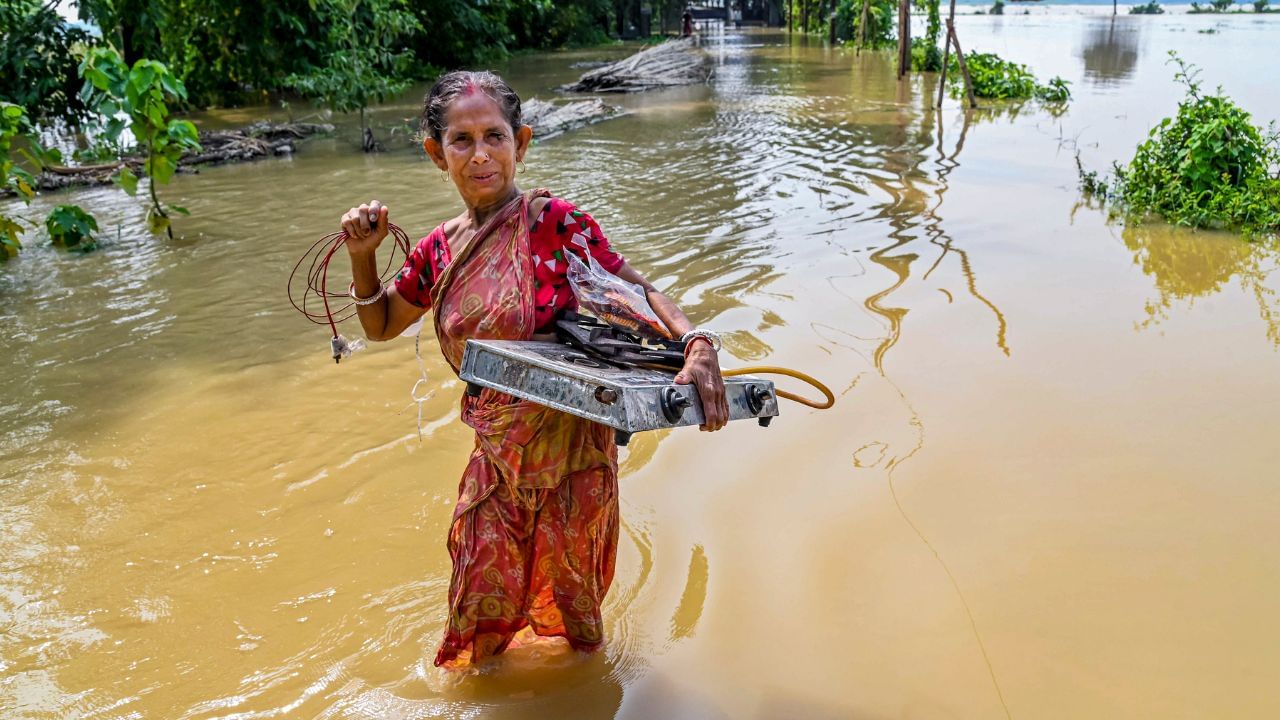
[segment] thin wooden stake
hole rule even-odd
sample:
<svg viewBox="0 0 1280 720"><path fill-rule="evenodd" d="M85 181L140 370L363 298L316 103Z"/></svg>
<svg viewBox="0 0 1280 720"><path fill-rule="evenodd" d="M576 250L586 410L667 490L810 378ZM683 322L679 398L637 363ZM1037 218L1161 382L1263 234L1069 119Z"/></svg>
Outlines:
<svg viewBox="0 0 1280 720"><path fill-rule="evenodd" d="M975 108L978 106L967 64L956 33L953 20L947 19L948 35L950 40L954 45L956 51L958 64L965 84L966 93L970 108Z"/></svg>
<svg viewBox="0 0 1280 720"><path fill-rule="evenodd" d="M950 44L950 30L948 30L947 37L944 38L944 56L941 71L937 106L940 110L943 104L949 62ZM948 23L954 21L956 0L951 0Z"/></svg>

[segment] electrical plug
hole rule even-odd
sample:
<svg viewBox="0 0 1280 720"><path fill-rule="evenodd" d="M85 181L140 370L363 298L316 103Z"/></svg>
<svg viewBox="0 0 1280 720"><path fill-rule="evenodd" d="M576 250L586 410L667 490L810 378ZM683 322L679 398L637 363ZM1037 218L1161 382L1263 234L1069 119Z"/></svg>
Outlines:
<svg viewBox="0 0 1280 720"><path fill-rule="evenodd" d="M332 356L336 365L344 357L348 357L352 354L365 348L366 346L363 340L358 338L349 341L340 334L331 338L331 350Z"/></svg>

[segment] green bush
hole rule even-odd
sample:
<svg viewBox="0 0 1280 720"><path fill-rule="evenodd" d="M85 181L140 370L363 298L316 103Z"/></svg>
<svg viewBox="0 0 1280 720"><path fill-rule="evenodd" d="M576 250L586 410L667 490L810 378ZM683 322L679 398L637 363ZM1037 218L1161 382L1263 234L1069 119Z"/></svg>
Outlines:
<svg viewBox="0 0 1280 720"><path fill-rule="evenodd" d="M913 38L911 50L911 70L919 72L935 72L940 71L942 67L943 53L937 44L930 42L924 38Z"/></svg>
<svg viewBox="0 0 1280 720"><path fill-rule="evenodd" d="M1151 0L1145 4L1132 6L1129 10L1129 14L1152 15L1164 14L1165 10L1159 3L1158 0Z"/></svg>
<svg viewBox="0 0 1280 720"><path fill-rule="evenodd" d="M1055 76L1047 85L1041 85L1030 71L1023 65L1004 60L992 53L970 52L965 55L968 70L973 82L974 94L978 97L993 99L1025 99L1034 97L1050 103L1066 102L1070 97L1069 82ZM948 80L951 94L958 98L964 89L957 58L951 57L948 67Z"/></svg>
<svg viewBox="0 0 1280 720"><path fill-rule="evenodd" d="M995 0L990 10L990 14L995 15L1004 15L1004 10L1005 4L1003 0Z"/></svg>
<svg viewBox="0 0 1280 720"><path fill-rule="evenodd" d="M1186 94L1175 116L1161 121L1138 148L1127 166L1116 165L1114 179L1108 183L1082 177L1082 188L1104 186L1104 193L1115 199L1126 214L1136 219L1153 214L1172 223L1191 226L1238 230L1248 235L1280 233L1280 134L1273 124L1265 131L1252 123L1251 115L1219 92L1210 95L1201 93L1197 69L1170 53L1179 70L1174 77L1186 87Z"/></svg>

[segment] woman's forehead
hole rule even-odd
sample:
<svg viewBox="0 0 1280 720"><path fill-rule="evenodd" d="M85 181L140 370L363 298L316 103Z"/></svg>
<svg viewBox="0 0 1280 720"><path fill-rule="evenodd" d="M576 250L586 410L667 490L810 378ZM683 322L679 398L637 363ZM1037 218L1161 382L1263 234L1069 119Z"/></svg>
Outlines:
<svg viewBox="0 0 1280 720"><path fill-rule="evenodd" d="M450 128L459 128L467 126L482 126L486 127L507 125L508 123L499 105L484 92L473 92L458 96L449 104L446 114L446 125Z"/></svg>

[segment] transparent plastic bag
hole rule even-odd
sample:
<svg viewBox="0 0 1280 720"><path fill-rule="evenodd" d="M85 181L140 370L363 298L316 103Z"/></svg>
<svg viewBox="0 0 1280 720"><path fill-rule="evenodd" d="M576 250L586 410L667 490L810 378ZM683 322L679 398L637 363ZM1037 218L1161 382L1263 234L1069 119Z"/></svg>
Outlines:
<svg viewBox="0 0 1280 720"><path fill-rule="evenodd" d="M647 301L645 291L641 286L628 282L605 270L594 257L589 255L585 263L576 253L567 252L568 263L567 278L581 308L614 327L650 340L671 340L671 334L656 315Z"/></svg>

